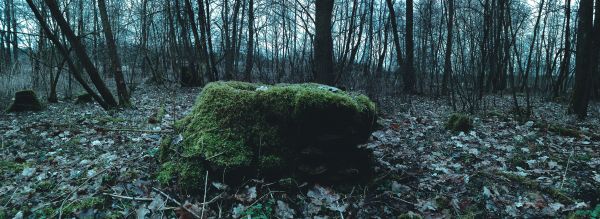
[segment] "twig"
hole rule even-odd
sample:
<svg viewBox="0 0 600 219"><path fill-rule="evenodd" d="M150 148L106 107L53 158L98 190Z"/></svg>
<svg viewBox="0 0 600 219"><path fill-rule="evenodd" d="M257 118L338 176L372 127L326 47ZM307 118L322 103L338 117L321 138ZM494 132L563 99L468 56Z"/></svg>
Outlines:
<svg viewBox="0 0 600 219"><path fill-rule="evenodd" d="M132 129L129 128L115 129L101 127L97 127L98 130L105 131L112 131L131 132L135 132L154 133L172 133L175 131L171 130L150 130Z"/></svg>
<svg viewBox="0 0 600 219"><path fill-rule="evenodd" d="M103 195L111 196L112 197L122 199L137 201L152 201L155 199L149 198L134 197L126 196L119 195L117 194L103 193Z"/></svg>
<svg viewBox="0 0 600 219"><path fill-rule="evenodd" d="M206 160L210 160L221 155L225 153L226 152L221 152L219 153L218 153L210 157L206 158Z"/></svg>
<svg viewBox="0 0 600 219"><path fill-rule="evenodd" d="M168 199L172 201L179 206L191 214L196 218L202 218L199 216L194 212L190 209L183 205L179 202L162 191L156 188L154 188L152 189L158 192L164 196Z"/></svg>
<svg viewBox="0 0 600 219"><path fill-rule="evenodd" d="M203 201L202 205L201 218L204 218L204 215L206 203L207 188L208 178L208 171L206 171L205 181L204 190Z"/></svg>
<svg viewBox="0 0 600 219"><path fill-rule="evenodd" d="M70 197L86 183L93 178L94 178L99 175L105 172L111 168L109 167L99 172L91 177L88 178L75 189L68 194L63 200L61 203L59 210L59 219L62 219L62 210L65 203Z"/></svg>
<svg viewBox="0 0 600 219"><path fill-rule="evenodd" d="M408 204L413 205L411 206L416 206L416 204L412 202L410 202L406 200L399 198L393 195L391 195L392 198L405 203Z"/></svg>
<svg viewBox="0 0 600 219"><path fill-rule="evenodd" d="M8 205L13 198L16 193L17 192L19 188L17 187L16 187L13 192L9 199L8 200L5 204L4 207L8 206Z"/></svg>
<svg viewBox="0 0 600 219"><path fill-rule="evenodd" d="M569 167L570 162L575 150L573 146L571 146L572 148L570 155L569 155L565 170L563 174L561 183L560 184L559 189L562 189L563 185L565 181L566 177Z"/></svg>
<svg viewBox="0 0 600 219"><path fill-rule="evenodd" d="M265 194L256 200L250 205L244 208L244 212L245 211L257 203L261 200L269 195L271 195L273 193L283 193L283 191L270 191L266 194Z"/></svg>

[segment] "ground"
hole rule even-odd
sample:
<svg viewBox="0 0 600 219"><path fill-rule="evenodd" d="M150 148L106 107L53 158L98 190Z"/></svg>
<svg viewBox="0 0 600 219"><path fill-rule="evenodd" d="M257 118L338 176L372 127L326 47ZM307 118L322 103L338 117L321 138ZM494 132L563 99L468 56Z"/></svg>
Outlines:
<svg viewBox="0 0 600 219"><path fill-rule="evenodd" d="M446 122L453 113L446 100L421 97L377 98L381 111L381 129L373 133L369 142L361 147L372 149L377 160L375 177L369 184L350 186L330 186L314 185L287 179L265 181L259 178L249 179L240 186L230 186L220 182L220 177L202 173L205 188L190 195L175 186L161 186L158 182L159 145L162 138L171 134L174 121L188 114L200 89L153 87L139 88L133 96L134 108L107 113L95 104L78 105L71 102L50 103L44 111L0 115L0 219L21 215L32 218L83 217L115 218L164 216L169 218L218 217L290 218L324 216L331 218L388 218L408 214L434 218L513 217L578 217L598 218L600 190L600 105L592 103L590 117L582 122L565 115L567 104L535 98L532 118L518 121L510 114L511 102L508 96L486 96L486 110L472 115L473 128L468 133L446 130Z"/></svg>

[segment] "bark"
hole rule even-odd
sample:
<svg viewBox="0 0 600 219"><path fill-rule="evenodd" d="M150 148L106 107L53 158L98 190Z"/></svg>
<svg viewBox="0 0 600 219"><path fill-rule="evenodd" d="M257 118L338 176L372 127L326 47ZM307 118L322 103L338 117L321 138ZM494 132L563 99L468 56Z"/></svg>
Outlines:
<svg viewBox="0 0 600 219"><path fill-rule="evenodd" d="M203 83L203 74L207 69L207 63L204 54L201 41L198 30L198 27L196 26L195 19L193 11L190 0L183 0L190 24L193 38L194 38L194 44L195 52L199 55L197 60L198 64L198 68L193 72L190 73L193 75L194 82L193 80L193 86L201 86Z"/></svg>
<svg viewBox="0 0 600 219"><path fill-rule="evenodd" d="M245 71L244 76L246 81L250 82L251 80L253 64L254 46L254 0L249 0L248 7L248 34L247 49L246 54Z"/></svg>
<svg viewBox="0 0 600 219"><path fill-rule="evenodd" d="M453 26L454 18L454 0L447 0L448 8L448 13L447 30L446 49L445 53L444 70L442 82L442 88L441 92L443 96L448 94L448 82L450 77L452 73L452 65L451 61L452 47Z"/></svg>
<svg viewBox="0 0 600 219"><path fill-rule="evenodd" d="M127 90L127 86L123 75L120 58L119 58L114 37L109 19L108 17L105 0L98 0L98 6L104 34L108 48L109 56L111 63L111 71L113 72L116 84L118 97L120 105L125 106L130 105L130 98Z"/></svg>
<svg viewBox="0 0 600 219"><path fill-rule="evenodd" d="M396 58L399 66L402 68L404 67L404 62L402 57L402 53L398 33L398 26L397 24L395 12L393 4L391 0L386 0L387 6L390 14L390 18L392 30L393 42L394 40L394 45L396 52Z"/></svg>
<svg viewBox="0 0 600 219"><path fill-rule="evenodd" d="M413 31L414 21L413 10L413 0L406 0L406 48L407 52L406 63L406 69L403 80L404 80L404 88L405 92L412 93L415 91L416 80L415 76L414 67L414 52Z"/></svg>
<svg viewBox="0 0 600 219"><path fill-rule="evenodd" d="M587 112L590 94L592 63L591 63L593 55L592 47L593 41L593 0L581 0L579 6L579 14L577 30L576 61L575 66L576 70L575 77L575 84L573 96L570 106L569 112L577 115L578 118L582 119L587 116Z"/></svg>
<svg viewBox="0 0 600 219"><path fill-rule="evenodd" d="M329 85L333 85L335 79L335 75L333 69L333 42L331 30L331 22L334 0L320 0L315 3L316 7L315 20L315 29L314 52L315 80L316 82Z"/></svg>

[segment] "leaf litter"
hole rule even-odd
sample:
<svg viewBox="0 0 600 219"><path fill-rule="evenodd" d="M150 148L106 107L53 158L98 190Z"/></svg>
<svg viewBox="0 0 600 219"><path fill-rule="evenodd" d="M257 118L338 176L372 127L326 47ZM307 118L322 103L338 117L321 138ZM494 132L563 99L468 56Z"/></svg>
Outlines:
<svg viewBox="0 0 600 219"><path fill-rule="evenodd" d="M487 217L558 217L593 208L598 205L600 194L600 168L599 140L592 134L600 132L600 106L592 103L590 119L582 122L564 114L565 104L534 100L534 116L526 121L520 121L510 114L511 101L508 97L492 96L486 98L500 114L485 112L474 115L474 129L467 133L451 133L443 125L452 112L445 101L422 97L411 97L412 106L391 98L381 98L382 115L379 121L383 128L374 132L369 142L362 146L372 150L377 161L375 179L367 185L343 186L313 185L288 179L271 182L258 178L249 180L239 187L233 187L215 177L208 178L207 191L199 194L184 194L178 188L161 187L156 180L157 160L155 153L164 134L172 130L172 122L188 113L199 90L178 88L160 93L156 87L141 87L133 97L133 108L107 113L94 104L76 105L66 102L50 105L46 111L27 114L0 115L1 147L0 216L19 218L51 218L60 216L87 218L125 217L146 218L244 217L311 218L385 218L401 215L416 215L435 218L451 218L464 216ZM578 137L564 136L543 125L551 123L574 127L581 133ZM162 108L166 114L161 121L147 121ZM178 135L173 141L182 141Z"/></svg>

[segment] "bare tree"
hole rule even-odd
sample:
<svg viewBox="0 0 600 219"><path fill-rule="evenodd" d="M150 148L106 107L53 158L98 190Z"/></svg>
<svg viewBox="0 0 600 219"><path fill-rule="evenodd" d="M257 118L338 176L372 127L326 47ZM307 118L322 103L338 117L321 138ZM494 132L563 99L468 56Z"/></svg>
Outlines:
<svg viewBox="0 0 600 219"><path fill-rule="evenodd" d="M120 105L125 106L130 105L130 99L122 70L120 58L119 58L116 45L112 31L111 25L108 16L106 8L106 4L105 0L98 0L98 7L100 12L100 16L106 41L111 62L111 69L114 75Z"/></svg>

